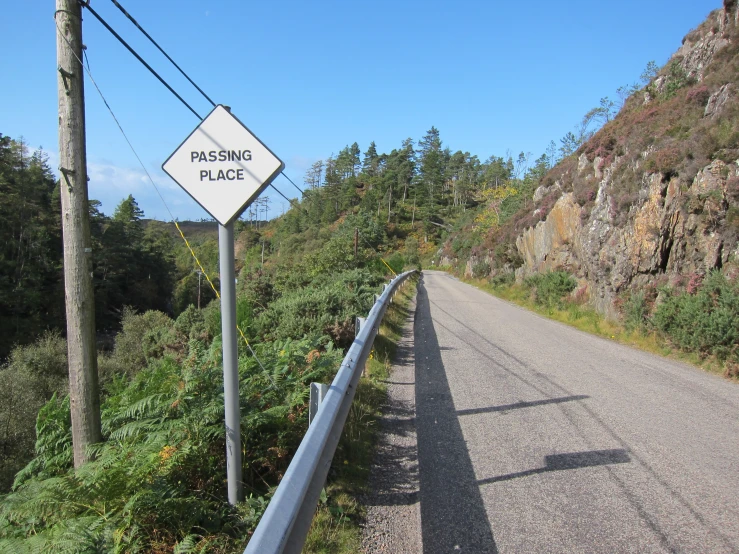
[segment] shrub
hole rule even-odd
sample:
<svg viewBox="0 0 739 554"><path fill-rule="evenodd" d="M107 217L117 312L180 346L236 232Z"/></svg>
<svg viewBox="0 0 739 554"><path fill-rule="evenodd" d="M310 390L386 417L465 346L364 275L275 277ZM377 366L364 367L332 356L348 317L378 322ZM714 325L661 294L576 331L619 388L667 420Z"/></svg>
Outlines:
<svg viewBox="0 0 739 554"><path fill-rule="evenodd" d="M7 367L0 369L0 460L0 493L8 491L16 473L32 459L35 436L35 429L34 424L38 410L44 403L45 399L34 392L36 380L33 376L26 372L15 371Z"/></svg>
<svg viewBox="0 0 739 554"><path fill-rule="evenodd" d="M35 435L35 425L37 412L45 402L55 394L65 394L68 388L67 373L67 357L66 342L56 333L46 333L34 344L16 347L11 353L9 361L5 366L0 367L0 461L0 492L8 490L16 473L32 458Z"/></svg>
<svg viewBox="0 0 739 554"><path fill-rule="evenodd" d="M405 241L404 250L408 263L408 265L420 270L421 268L420 264L419 249L419 245L418 241L415 237L409 236Z"/></svg>
<svg viewBox="0 0 739 554"><path fill-rule="evenodd" d="M353 337L345 335L344 329L353 323L355 317L366 314L372 306L374 293L379 292L377 287L382 281L383 277L365 270L353 270L318 277L310 286L283 295L269 306L268 310L259 315L256 321L257 330L261 335L270 340L326 334L330 336L342 347L351 344Z"/></svg>
<svg viewBox="0 0 739 554"><path fill-rule="evenodd" d="M495 287L504 287L512 285L515 281L515 276L513 272L505 272L494 276L491 280L491 284Z"/></svg>
<svg viewBox="0 0 739 554"><path fill-rule="evenodd" d="M204 315L202 310L198 310L194 305L189 305L186 310L181 313L177 318L174 324L174 328L177 333L190 339L207 340L210 336L208 332Z"/></svg>
<svg viewBox="0 0 739 554"><path fill-rule="evenodd" d="M307 428L306 405L310 381L330 382L339 364L342 353L321 341L285 341L255 347L265 370L252 357L239 359L244 479L250 497L235 509L226 502L223 412L223 386L219 344L191 340L182 364L169 357L151 362L128 382L117 380L102 407L102 424L106 441L92 447L94 459L76 472L72 467L69 399L51 399L38 414L36 457L17 477L14 492L4 497L0 506L0 552L174 552L187 550L221 553L239 551L264 510L269 489L275 486Z"/></svg>
<svg viewBox="0 0 739 554"><path fill-rule="evenodd" d="M148 311L142 314L138 314L129 307L125 307L121 321L121 331L116 337L112 360L121 370L130 376L134 375L146 366L150 358L159 357L162 353L162 343L165 335L174 330L174 321L162 312L154 311Z"/></svg>
<svg viewBox="0 0 739 554"><path fill-rule="evenodd" d="M692 102L700 106L705 106L710 97L710 91L707 86L703 85L692 88L688 93L686 98L690 102Z"/></svg>
<svg viewBox="0 0 739 554"><path fill-rule="evenodd" d="M648 307L644 293L640 291L635 291L630 294L623 306L624 318L624 324L627 330L642 330L646 324L648 313Z"/></svg>
<svg viewBox="0 0 739 554"><path fill-rule="evenodd" d="M388 264L396 274L402 273L406 265L406 261L403 255L399 253L395 253L386 260Z"/></svg>
<svg viewBox="0 0 739 554"><path fill-rule="evenodd" d="M653 318L655 327L682 349L698 352L704 355L714 355L721 360L730 360L739 361L739 284L728 280L720 271L715 270L706 277L701 288L694 294L687 293L674 295L668 291L667 297L656 309Z"/></svg>
<svg viewBox="0 0 739 554"><path fill-rule="evenodd" d="M515 270L523 265L523 260L514 242L502 240L496 246L494 250L494 262L496 267L512 266Z"/></svg>
<svg viewBox="0 0 739 554"><path fill-rule="evenodd" d="M681 65L679 60L676 59L671 61L667 70L667 79L663 93L666 99L672 98L678 90L695 83L695 79L689 76Z"/></svg>
<svg viewBox="0 0 739 554"><path fill-rule="evenodd" d="M46 399L50 398L55 392L65 391L67 386L68 367L67 360L67 343L57 332L47 332L34 343L29 345L16 347L11 353L8 365L8 369L15 372L24 373L33 378L34 393Z"/></svg>
<svg viewBox="0 0 739 554"><path fill-rule="evenodd" d="M482 261L475 262L472 266L472 273L473 277L478 278L484 278L490 275L491 269L490 264L486 261L482 260Z"/></svg>
<svg viewBox="0 0 739 554"><path fill-rule="evenodd" d="M525 280L526 285L534 290L534 299L536 304L550 308L557 306L561 308L564 304L563 299L576 288L576 280L568 273L561 271L551 271L546 273L540 273L532 275Z"/></svg>
<svg viewBox="0 0 739 554"><path fill-rule="evenodd" d="M680 163L684 158L678 147L674 146L668 146L668 147L658 150L649 156L645 164L645 168L650 171L657 171L667 177L673 175Z"/></svg>

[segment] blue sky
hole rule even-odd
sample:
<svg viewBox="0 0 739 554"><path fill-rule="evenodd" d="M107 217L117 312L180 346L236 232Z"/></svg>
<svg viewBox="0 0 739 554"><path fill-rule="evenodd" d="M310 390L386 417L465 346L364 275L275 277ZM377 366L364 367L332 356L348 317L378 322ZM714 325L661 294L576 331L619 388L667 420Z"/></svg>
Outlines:
<svg viewBox="0 0 739 554"><path fill-rule="evenodd" d="M605 95L615 99L617 87L635 82L650 59L662 65L680 45L682 37L720 6L720 0L622 0L618 3L571 0L556 2L382 0L370 3L326 1L270 1L119 0L215 102L225 104L286 163L285 173L300 186L308 166L357 141L363 153L374 139L380 152L389 152L408 137L419 140L432 125L440 130L442 141L453 150L468 151L483 160L489 156L524 151L539 157L551 139L557 142ZM159 167L199 121L136 61L89 13L84 19L83 34L92 73L177 219L208 217ZM32 148L43 146L56 167L57 133L56 49L53 1L25 0L6 4L0 28L5 50L0 58L0 133L16 139L23 136ZM110 214L121 199L132 193L148 217L168 219L167 212L136 161L89 79L86 84L87 142L91 197L103 201L103 211ZM92 6L204 117L211 105L185 81L108 0L92 0ZM273 192L270 217L282 212L287 203ZM291 198L298 192L281 177L274 184Z"/></svg>

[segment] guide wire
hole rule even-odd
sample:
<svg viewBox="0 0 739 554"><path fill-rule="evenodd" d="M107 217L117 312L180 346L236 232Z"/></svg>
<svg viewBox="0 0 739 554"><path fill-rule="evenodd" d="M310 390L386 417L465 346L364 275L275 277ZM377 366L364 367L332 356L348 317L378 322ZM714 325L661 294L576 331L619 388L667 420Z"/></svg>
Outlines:
<svg viewBox="0 0 739 554"><path fill-rule="evenodd" d="M382 257L376 249L372 246L358 229L357 228L357 233L359 237L361 237L364 242L376 253L379 258L383 263L392 273L396 278L397 274L392 268Z"/></svg>
<svg viewBox="0 0 739 554"><path fill-rule="evenodd" d="M145 166L138 155L97 84L92 77L91 72L84 65L80 59L74 54L90 78L122 134L157 193L169 214L171 219L187 246L196 263L220 301L220 294L201 263L168 206ZM91 7L88 1L78 0L81 6L88 9L93 16L141 63L179 100L197 117L202 121L203 119L157 72ZM176 63L116 0L111 0L126 16L160 51L212 105L216 105L204 92ZM241 328L237 324L237 329L252 355L257 361L262 370L266 372L266 370L254 351ZM303 191L284 173L280 173L303 195ZM288 201L292 202L285 195L270 183L271 188ZM270 375L270 381L276 386Z"/></svg>
<svg viewBox="0 0 739 554"><path fill-rule="evenodd" d="M220 302L220 294L196 254L193 248L185 236L183 232L156 184L126 134L108 102L89 70L78 56L61 30L55 17L55 23L60 34L64 39L73 55L90 79L116 124L124 138L156 192L175 226L199 268L214 292L217 298ZM262 370L266 373L274 388L278 388L272 377L267 371L259 358L254 351L242 329L237 324L237 329L245 343L251 354L257 362ZM89 65L89 58L86 53L84 55L88 60Z"/></svg>

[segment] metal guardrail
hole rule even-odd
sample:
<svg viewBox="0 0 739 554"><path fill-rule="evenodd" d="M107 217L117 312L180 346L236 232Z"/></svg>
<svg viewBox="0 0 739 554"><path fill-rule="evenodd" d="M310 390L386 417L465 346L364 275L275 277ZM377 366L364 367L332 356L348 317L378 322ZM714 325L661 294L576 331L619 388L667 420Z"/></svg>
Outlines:
<svg viewBox="0 0 739 554"><path fill-rule="evenodd" d="M384 314L398 286L416 271L408 271L393 279L371 309L366 321L349 350L316 415L243 554L297 554L301 551L305 541L340 437L365 363L368 357Z"/></svg>

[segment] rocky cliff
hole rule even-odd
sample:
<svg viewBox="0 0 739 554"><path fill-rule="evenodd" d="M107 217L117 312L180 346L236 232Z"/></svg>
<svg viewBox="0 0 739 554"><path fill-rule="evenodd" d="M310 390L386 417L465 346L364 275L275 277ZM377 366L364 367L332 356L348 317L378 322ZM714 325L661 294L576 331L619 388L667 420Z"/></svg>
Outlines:
<svg viewBox="0 0 739 554"><path fill-rule="evenodd" d="M739 77L739 14L735 2L726 2L724 8L713 12L703 24L686 36L681 47L648 86L632 95L616 118L608 123L574 154L549 172L534 196L534 215L541 220L534 226L520 230L514 243L524 263L515 271L518 278L540 271L563 269L579 277L595 306L603 313L617 318L618 297L625 291L637 288L655 293L660 284L679 286L702 278L712 268L739 272L739 102L736 95Z"/></svg>

